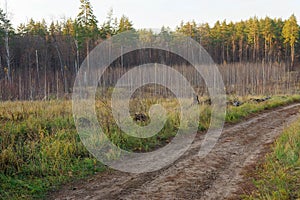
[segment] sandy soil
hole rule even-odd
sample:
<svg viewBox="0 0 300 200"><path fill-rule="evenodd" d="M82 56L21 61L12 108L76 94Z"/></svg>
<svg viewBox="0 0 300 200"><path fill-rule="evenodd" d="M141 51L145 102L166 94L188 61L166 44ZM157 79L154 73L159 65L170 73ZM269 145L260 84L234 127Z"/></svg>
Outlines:
<svg viewBox="0 0 300 200"><path fill-rule="evenodd" d="M91 199L154 199L240 199L239 194L246 193L252 188L245 187L245 181L249 180L243 175L248 166L252 166L264 155L269 147L280 134L283 128L296 119L299 115L300 104L294 104L288 106L275 109L253 116L243 122L233 125L229 125L225 126L223 133L214 149L203 159L198 158L198 154L204 134L199 134L189 150L178 160L170 166L155 172L143 174L131 174L111 170L94 176L87 180L72 183L63 187L60 191L50 194L49 199L65 200L70 199L78 199L78 200Z"/></svg>

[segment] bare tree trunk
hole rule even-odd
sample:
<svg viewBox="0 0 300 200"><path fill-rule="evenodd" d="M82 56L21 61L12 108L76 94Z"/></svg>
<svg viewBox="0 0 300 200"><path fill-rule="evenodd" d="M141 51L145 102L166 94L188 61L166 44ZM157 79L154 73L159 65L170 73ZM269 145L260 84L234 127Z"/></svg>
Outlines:
<svg viewBox="0 0 300 200"><path fill-rule="evenodd" d="M36 67L37 73L38 83L39 85L39 63L38 52L36 49Z"/></svg>
<svg viewBox="0 0 300 200"><path fill-rule="evenodd" d="M64 65L62 59L62 57L61 52L59 48L55 38L54 37L53 35L54 43L54 45L58 54L59 60L60 61L61 75L63 80L64 86L64 92L67 93L67 81L65 76Z"/></svg>
<svg viewBox="0 0 300 200"><path fill-rule="evenodd" d="M87 44L86 49L87 47L86 51L87 49L87 65L88 71L90 69L90 65L89 54L89 40L87 40Z"/></svg>
<svg viewBox="0 0 300 200"><path fill-rule="evenodd" d="M6 25L5 36L5 42L6 54L7 70L7 77L10 83L11 83L11 72L10 57L9 41L9 35L8 24Z"/></svg>
<svg viewBox="0 0 300 200"><path fill-rule="evenodd" d="M29 81L30 95L30 100L33 101L33 91L32 80L31 71L29 68Z"/></svg>
<svg viewBox="0 0 300 200"><path fill-rule="evenodd" d="M79 55L79 49L78 42L75 38L76 53L76 66L75 67L76 75L79 69L80 64Z"/></svg>
<svg viewBox="0 0 300 200"><path fill-rule="evenodd" d="M18 84L19 88L19 100L22 100L22 84L21 79L22 81L21 76L21 75L19 72L19 86Z"/></svg>
<svg viewBox="0 0 300 200"><path fill-rule="evenodd" d="M229 45L227 42L226 49L226 63L229 63L230 62L229 51Z"/></svg>
<svg viewBox="0 0 300 200"><path fill-rule="evenodd" d="M45 65L44 76L44 100L47 100L48 96L47 98L47 72L46 74L47 70L47 68Z"/></svg>
<svg viewBox="0 0 300 200"><path fill-rule="evenodd" d="M2 69L2 57L0 55L0 73L1 73ZM1 74L0 74L0 75L1 75Z"/></svg>
<svg viewBox="0 0 300 200"><path fill-rule="evenodd" d="M8 78L10 85L11 83L11 74L10 57L9 40L9 32L8 28L9 30L8 22L6 21L5 26L5 46L6 54L7 70L7 80ZM8 16L7 5L7 1L5 0L5 18L6 18L5 20L7 20Z"/></svg>
<svg viewBox="0 0 300 200"><path fill-rule="evenodd" d="M256 45L257 43L256 48L256 61L257 63L260 59L260 47L259 38L259 34L257 37Z"/></svg>
<svg viewBox="0 0 300 200"><path fill-rule="evenodd" d="M243 38L241 38L239 42L239 62L242 63L243 53Z"/></svg>
<svg viewBox="0 0 300 200"><path fill-rule="evenodd" d="M268 48L267 41L265 38L264 46L265 44L264 49L264 58L267 63L268 61Z"/></svg>
<svg viewBox="0 0 300 200"><path fill-rule="evenodd" d="M58 72L56 72L56 95L57 101L59 98L59 85Z"/></svg>
<svg viewBox="0 0 300 200"><path fill-rule="evenodd" d="M253 42L254 40L253 48L252 57L252 61L255 62L256 58L255 59L256 53L256 38L254 35Z"/></svg>
<svg viewBox="0 0 300 200"><path fill-rule="evenodd" d="M269 49L268 54L268 61L269 63L274 62L275 59L272 58L272 53L273 47L272 40L273 39L269 38L269 47L268 51Z"/></svg>
<svg viewBox="0 0 300 200"><path fill-rule="evenodd" d="M39 69L39 64L38 51L36 50L35 54L36 52L36 66L37 80L36 86L37 88L37 93L39 96L40 89L39 84L40 84Z"/></svg>
<svg viewBox="0 0 300 200"><path fill-rule="evenodd" d="M295 53L295 49L294 45L291 45L291 70L293 70L294 64Z"/></svg>
<svg viewBox="0 0 300 200"><path fill-rule="evenodd" d="M234 64L235 60L235 53L236 49L235 40L232 40L232 61Z"/></svg>
<svg viewBox="0 0 300 200"><path fill-rule="evenodd" d="M225 60L225 48L224 41L222 41L222 62L220 62L224 64Z"/></svg>
<svg viewBox="0 0 300 200"><path fill-rule="evenodd" d="M285 61L287 64L287 54L288 48L288 44L286 42L285 49Z"/></svg>

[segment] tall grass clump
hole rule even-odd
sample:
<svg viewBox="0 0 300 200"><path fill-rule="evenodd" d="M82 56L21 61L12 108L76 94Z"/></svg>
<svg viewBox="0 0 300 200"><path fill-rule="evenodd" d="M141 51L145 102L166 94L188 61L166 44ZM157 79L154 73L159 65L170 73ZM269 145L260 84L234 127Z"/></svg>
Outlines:
<svg viewBox="0 0 300 200"><path fill-rule="evenodd" d="M246 199L268 199L277 200L300 199L300 117L298 120L288 127L286 127L282 134L275 143L272 148L272 152L267 155L264 162L258 166L255 172L255 178L253 181L256 189L251 195L243 197Z"/></svg>
<svg viewBox="0 0 300 200"><path fill-rule="evenodd" d="M71 102L6 102L0 104L0 199L20 199L43 198L47 191L52 188L53 189L61 183L87 175L103 169L103 166L91 157L80 141L74 123L71 113Z"/></svg>

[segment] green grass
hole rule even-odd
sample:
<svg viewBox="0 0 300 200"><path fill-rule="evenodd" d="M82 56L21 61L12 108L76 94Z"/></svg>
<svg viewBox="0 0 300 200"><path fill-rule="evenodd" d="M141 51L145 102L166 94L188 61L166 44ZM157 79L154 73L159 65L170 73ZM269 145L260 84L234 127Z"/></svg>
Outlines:
<svg viewBox="0 0 300 200"><path fill-rule="evenodd" d="M251 101L249 101L250 97L240 97L241 101L245 103L238 107L234 107L230 106L227 110L226 117L226 122L233 123L239 122L239 121L253 113L256 113L265 110L270 109L289 104L293 102L296 102L300 100L300 96L299 95L296 95L292 96L276 96L267 101L259 103L255 103Z"/></svg>
<svg viewBox="0 0 300 200"><path fill-rule="evenodd" d="M281 136L277 140L272 148L272 152L267 155L263 164L259 165L254 173L255 173L255 178L253 181L257 189L250 195L243 198L246 199L256 199L277 200L300 199L300 118L290 126L286 128Z"/></svg>
<svg viewBox="0 0 300 200"><path fill-rule="evenodd" d="M76 131L71 113L69 102L18 102L7 102L1 104L0 113L0 172L0 199L21 199L43 198L46 192L70 180L85 177L99 171L103 171L105 167L92 158L81 143Z"/></svg>
<svg viewBox="0 0 300 200"><path fill-rule="evenodd" d="M72 105L70 101L50 101L48 102L4 102L0 103L0 199L42 199L49 191L57 189L61 185L73 180L80 179L101 171L107 170L107 168L90 155L81 142L76 130L71 109ZM164 127L160 133L152 137L145 139L134 138L122 133L116 125L109 111L109 102L98 102L96 105L98 118L106 135L117 145L124 149L131 151L143 152L152 150L166 144L176 133L179 127L179 118L175 108L179 105L177 101L167 99L163 104L169 112L167 121ZM260 103L248 102L239 107L228 106L226 121L233 123L238 121L252 113L298 101L300 100L300 95L288 97L275 97L268 101ZM210 115L211 111L209 106L205 105L200 108L199 130L205 131L209 126ZM154 100L149 100L141 103L134 102L132 107L142 112L146 112L152 104L158 103ZM245 102L248 98L241 98Z"/></svg>

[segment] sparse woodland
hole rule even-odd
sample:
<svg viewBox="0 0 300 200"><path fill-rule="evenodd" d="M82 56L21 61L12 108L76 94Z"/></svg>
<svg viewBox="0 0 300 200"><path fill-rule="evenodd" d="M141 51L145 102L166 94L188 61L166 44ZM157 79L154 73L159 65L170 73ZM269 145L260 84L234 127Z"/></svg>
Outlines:
<svg viewBox="0 0 300 200"><path fill-rule="evenodd" d="M165 27L161 27L161 32L155 34L150 30L136 30L133 23L125 16L119 19L113 17L113 11L109 12L107 18L98 21L93 13L92 6L88 0L82 0L78 16L74 19L67 19L60 21L54 21L48 25L44 20L35 22L32 18L27 24L20 24L17 29L13 29L4 11L0 9L0 100L39 100L67 98L72 91L73 83L80 65L87 55L95 46L113 35L129 30L136 31L140 39L155 38L159 36L167 37L172 33L182 33L191 37L200 43L212 57L215 63L219 64L228 93L240 95L250 94L255 95L263 94L294 93L299 89L299 76L300 46L298 42L300 33L296 18L293 14L287 19L265 17L261 19L256 17L252 17L245 21L236 22L218 21L212 26L208 24L199 24L195 21L189 22L183 22L173 31ZM111 66L115 68L131 67L132 60L138 60L141 56L148 57L147 52L143 52L143 56L138 53L134 54L127 60L116 62ZM182 62L175 57L171 57L168 64L181 67L183 72L190 70ZM109 80L113 84L117 80ZM150 60L156 60L154 55ZM151 42L159 42L157 39ZM190 81L193 77L187 77ZM196 84L196 88L201 87Z"/></svg>
<svg viewBox="0 0 300 200"><path fill-rule="evenodd" d="M88 125L93 123L86 118L75 116L71 101L61 100L71 98L75 77L82 63L90 52L100 43L113 36L131 29L139 40L153 44L160 43L162 37L168 39L174 34L184 34L196 40L209 53L219 69L226 87L227 96L226 125L233 125L271 109L300 102L300 27L293 13L288 19L252 17L245 21L236 22L218 21L212 26L207 23L201 24L194 21L181 23L174 31L167 27L162 27L159 33L144 29L138 30L134 28L134 23L128 17L114 18L112 9L108 14L106 19L96 19L90 0L80 0L81 4L76 18L48 23L31 19L28 23L13 27L4 10L0 9L0 199L47 199L64 184L68 184L67 193L80 191L68 183L86 178L82 181L92 180L86 177L109 170L105 175L111 176L115 172L95 158L86 148L77 131L76 122ZM135 121L137 125L146 126L151 120L147 113L153 105L160 104L168 111L164 127L155 135L148 138L141 138L126 134L119 126L112 112L112 100L106 97L111 95L112 89L120 77L133 67L148 63L157 63L171 66L186 77L195 90L194 103L188 105L188 109L199 109L200 114L198 126L199 135L198 142L211 125L212 100L207 97L207 89L202 78L188 62L179 56L167 51L149 48L138 50L125 54L111 63L100 80L96 96L95 110L102 129L109 140L122 149L137 153L153 151L168 144L181 128L180 102L176 98L170 99L164 95L172 95L169 89L158 85L143 87L135 91L129 103L130 119ZM259 190L249 194L250 186L244 193L250 196L243 199L295 199L300 197L299 184L300 170L300 126L298 121L285 131L275 144L274 153L268 155L266 163L257 167L260 171L256 172L254 185ZM254 157L247 157L230 149L223 155L231 155L228 159L212 156L208 159L214 159L212 167L203 167L212 170L216 169L219 161L222 170L228 166L228 171L238 164L231 165L234 157L244 159L246 163ZM253 147L257 147L252 134L248 137L240 137L234 133L224 136L224 148L230 144L245 151L250 150L240 144L247 142ZM275 133L278 129L273 125L286 124L288 120L283 114L281 119L276 119L274 124L259 124L264 118L252 118L250 126L239 125L236 131L251 127L250 131L266 125L265 129ZM123 194L122 182L126 183L126 189L140 185L136 190L144 191L142 182L149 183L153 180L147 175L147 181L138 178L138 180L121 181L117 190ZM211 181L203 181L204 188L214 189L211 182L219 182L220 174L211 171L202 174ZM170 176L169 180L181 189L194 190L199 196L203 193L200 181L189 183L186 188L179 186ZM193 146L183 159L194 160L196 150ZM109 151L107 155L108 159L117 160L120 156L119 152ZM148 94L156 94L155 98L133 98L141 91L144 97ZM105 140L100 137L96 141L102 149ZM188 173L186 162L182 162L186 167L181 168L174 165L184 173ZM170 80L175 78L167 74L163 78ZM184 124L185 129L194 124L189 122ZM117 179L107 177L115 185ZM228 143L235 141L234 137L243 143ZM187 183L182 177L177 178L182 183ZM165 167L162 174L169 174ZM268 138L267 142L268 146L273 142ZM109 188L106 192L111 193L113 189ZM157 187L160 191L164 191L163 187ZM177 85L184 85L178 80ZM155 175L153 179L160 177Z"/></svg>

